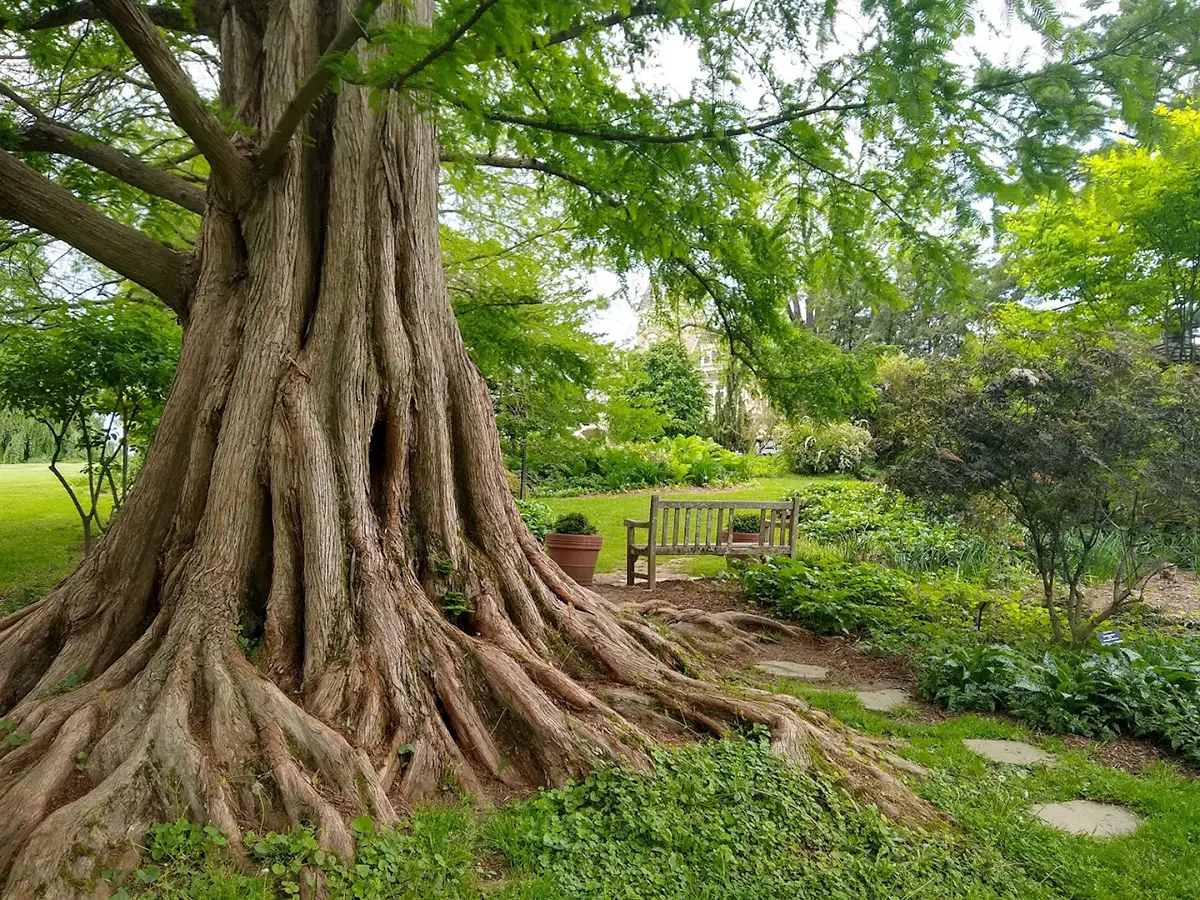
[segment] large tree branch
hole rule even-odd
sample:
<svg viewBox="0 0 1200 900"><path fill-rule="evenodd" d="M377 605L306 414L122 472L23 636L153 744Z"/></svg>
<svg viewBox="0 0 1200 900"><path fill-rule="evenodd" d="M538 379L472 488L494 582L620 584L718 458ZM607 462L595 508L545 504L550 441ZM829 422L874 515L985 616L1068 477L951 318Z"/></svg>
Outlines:
<svg viewBox="0 0 1200 900"><path fill-rule="evenodd" d="M269 174L282 158L288 144L305 116L317 102L334 77L332 66L338 56L351 49L360 38L365 36L365 26L378 5L380 0L363 0L355 14L344 23L322 54L313 72L301 86L281 116L270 136L259 153L256 162L258 171Z"/></svg>
<svg viewBox="0 0 1200 900"><path fill-rule="evenodd" d="M68 127L48 121L38 121L20 135L17 145L13 149L19 152L45 152L73 157L113 176L123 182L155 196L161 197L198 214L204 214L206 202L206 191L174 175L137 160Z"/></svg>
<svg viewBox="0 0 1200 900"><path fill-rule="evenodd" d="M95 2L84 2L70 3L35 16L19 18L0 19L0 31L18 31L22 32L48 30L68 26L78 22L106 18ZM208 31L197 22L189 19L179 9L158 5L144 6L146 14L154 24L167 30L196 35L207 35Z"/></svg>
<svg viewBox="0 0 1200 900"><path fill-rule="evenodd" d="M101 213L66 190L22 163L8 152L0 151L0 217L11 219L70 244L95 260L154 293L182 317L186 316L187 297L190 290L187 256Z"/></svg>
<svg viewBox="0 0 1200 900"><path fill-rule="evenodd" d="M0 83L0 95L5 96L33 117L33 124L15 135L7 148L15 152L43 152L70 156L109 174L130 185L153 195L165 198L198 214L204 214L206 198L204 191L178 177L128 156L99 141L69 127L53 121L34 105L6 86Z"/></svg>
<svg viewBox="0 0 1200 900"><path fill-rule="evenodd" d="M173 118L190 137L205 156L215 174L224 182L235 198L242 196L249 187L251 171L250 162L235 148L216 117L208 108L144 8L132 0L96 0L97 4L131 50L162 96Z"/></svg>

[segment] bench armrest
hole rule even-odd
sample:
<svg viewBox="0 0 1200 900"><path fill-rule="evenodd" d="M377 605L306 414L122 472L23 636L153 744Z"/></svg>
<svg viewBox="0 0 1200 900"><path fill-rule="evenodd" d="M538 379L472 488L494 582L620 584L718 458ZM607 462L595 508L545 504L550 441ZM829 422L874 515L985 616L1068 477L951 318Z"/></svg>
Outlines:
<svg viewBox="0 0 1200 900"><path fill-rule="evenodd" d="M630 519L624 519L624 527L629 528L649 528L650 525L649 521L638 521Z"/></svg>

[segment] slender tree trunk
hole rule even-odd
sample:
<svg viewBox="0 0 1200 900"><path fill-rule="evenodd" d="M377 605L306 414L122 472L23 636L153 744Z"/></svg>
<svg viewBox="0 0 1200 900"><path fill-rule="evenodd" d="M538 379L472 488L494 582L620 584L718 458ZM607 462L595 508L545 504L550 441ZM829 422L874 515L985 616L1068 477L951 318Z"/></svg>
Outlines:
<svg viewBox="0 0 1200 900"><path fill-rule="evenodd" d="M891 815L924 822L935 816L893 773L913 768L800 703L749 689L733 693L693 677L703 664L692 649L648 624L641 609L617 607L571 582L542 553L518 516L508 489L489 393L461 343L443 280L437 217L438 148L433 120L402 102L383 103L349 87L323 101L282 166L238 209L213 186L200 237L200 270L177 376L151 452L121 512L78 570L42 601L0 622L0 713L29 741L0 755L0 894L7 898L94 893L102 870L131 865L149 823L181 814L232 834L315 822L327 847L352 852L347 820L364 813L385 825L450 781L475 794L565 783L603 758L648 766L647 736L606 704L592 684L613 681L635 687L697 728L719 734L740 721L767 724L779 751L802 762L824 760ZM331 35L343 5L276 3L264 23L250 10L233 9L222 22L223 102L244 122L264 127L275 121ZM725 635L762 619L694 614L689 617ZM467 598L464 614L443 608L447 593ZM52 690L81 669L84 682L71 691ZM430 17L432 0L419 0L414 14ZM89 754L86 772L73 765L80 751Z"/></svg>

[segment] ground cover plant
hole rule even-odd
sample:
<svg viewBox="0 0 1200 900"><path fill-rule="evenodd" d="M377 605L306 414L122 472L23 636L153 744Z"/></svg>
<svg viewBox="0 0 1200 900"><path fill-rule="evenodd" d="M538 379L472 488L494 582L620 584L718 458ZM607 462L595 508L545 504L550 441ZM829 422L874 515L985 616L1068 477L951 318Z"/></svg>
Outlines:
<svg viewBox="0 0 1200 900"><path fill-rule="evenodd" d="M919 682L922 694L954 711L974 709L1007 711L1034 727L1050 731L1111 738L1123 733L1158 740L1194 764L1200 764L1200 648L1182 641L1141 647L1141 651L1130 648L1113 648L1085 654L1048 652L1039 657L1004 645L986 644L943 646L918 656Z"/></svg>
<svg viewBox="0 0 1200 900"><path fill-rule="evenodd" d="M793 693L871 735L904 741L911 746L905 754L927 768L933 776L916 787L954 817L955 825L974 844L993 848L1051 896L1090 900L1155 900L1200 896L1200 847L1193 838L1200 826L1200 780L1158 762L1128 773L1103 764L1103 743L1072 751L1060 741L1034 733L1017 723L969 713L935 725L904 716L865 711L854 694L806 687L794 682L778 682L773 687ZM1109 841L1065 834L1031 820L1031 805L1081 798L1123 805L1147 819L1136 833ZM968 738L1021 740L1037 744L1057 758L1057 765L1026 768L992 764L962 744Z"/></svg>
<svg viewBox="0 0 1200 900"><path fill-rule="evenodd" d="M798 900L927 897L949 900L1158 900L1195 895L1200 851L1189 837L1200 824L1200 782L1178 776L1162 765L1137 776L1107 768L1051 739L1042 745L1060 757L1060 765L1029 770L995 767L962 746L964 737L1036 740L1018 725L969 715L933 726L864 711L852 695L780 682L774 688L792 693L879 737L907 741L909 754L932 774L918 789L953 815L955 825L932 833L915 833L889 823L813 773L780 763L756 736L661 752L651 775L606 768L576 784L483 814L463 804L419 811L396 831L357 821L358 855L345 862L321 850L310 831L253 835L246 847L258 870L249 875L233 864L227 840L214 829L180 821L156 825L146 837L147 856L134 870L106 872L112 887L133 897L233 900L295 896L310 877L339 891L335 896L405 900L559 900L672 900L794 897ZM1030 805L1080 797L1124 804L1148 819L1134 835L1101 842L1030 824Z"/></svg>
<svg viewBox="0 0 1200 900"><path fill-rule="evenodd" d="M911 572L936 572L949 569L972 581L1002 581L1011 574L1012 556L1007 535L1002 527L988 531L962 525L961 521L935 513L925 505L879 483L845 479L814 482L786 494L783 499L798 498L801 506L799 532L817 543L842 545L848 553L877 560Z"/></svg>
<svg viewBox="0 0 1200 900"><path fill-rule="evenodd" d="M728 898L763 900L784 895L800 898L889 898L913 893L946 900L1010 900L1055 897L989 848L970 844L949 831L921 834L886 821L873 809L856 803L817 773L790 766L771 754L765 735L657 752L653 773L604 768L566 789L544 792L484 817L464 806L418 812L406 828L377 830L367 819L354 824L360 843L352 863L322 852L310 831L247 837L248 849L263 871L250 877L234 869L223 836L183 821L154 827L148 837L149 859L131 873L109 873L132 896L215 898L282 896L298 892L304 879L320 880L336 896L363 898L504 898L594 900L684 900Z"/></svg>
<svg viewBox="0 0 1200 900"><path fill-rule="evenodd" d="M864 651L907 654L915 663L922 696L950 710L1003 711L1044 730L1107 738L1125 734L1154 739L1193 763L1200 763L1200 652L1193 641L1145 628L1131 620L1124 632L1128 646L1071 651L1050 642L1046 610L1022 600L1019 591L1002 592L948 576L912 573L846 557L820 545L806 548L797 560L781 558L749 562L740 569L747 599L820 634L855 635Z"/></svg>

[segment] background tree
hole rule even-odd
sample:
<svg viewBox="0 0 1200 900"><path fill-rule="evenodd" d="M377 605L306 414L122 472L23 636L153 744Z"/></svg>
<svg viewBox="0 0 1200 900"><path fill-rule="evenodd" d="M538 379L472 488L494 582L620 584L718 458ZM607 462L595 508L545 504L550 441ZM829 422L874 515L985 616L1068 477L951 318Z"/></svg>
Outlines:
<svg viewBox="0 0 1200 900"><path fill-rule="evenodd" d="M9 464L48 462L54 451L53 437L43 425L35 420L6 408L0 407L0 463ZM76 438L72 435L67 443L74 448ZM70 458L77 458L74 453Z"/></svg>
<svg viewBox="0 0 1200 900"><path fill-rule="evenodd" d="M142 303L90 303L79 309L42 315L37 325L5 328L0 350L0 406L41 423L51 442L49 468L69 496L81 520L85 544L90 546L96 531L103 531L126 497L152 435L175 370L180 332L172 317ZM57 465L64 460L83 458L87 492L81 493Z"/></svg>
<svg viewBox="0 0 1200 900"><path fill-rule="evenodd" d="M1008 248L1019 283L1040 300L1068 309L1072 316L1100 328L1129 323L1139 324L1157 335L1174 359L1196 359L1196 332L1200 315L1200 110L1188 108L1160 111L1161 127L1148 143L1126 144L1087 157L1083 162L1085 185L1072 197L1046 199L1033 208L1008 217L1007 226L1013 237Z"/></svg>
<svg viewBox="0 0 1200 900"><path fill-rule="evenodd" d="M631 408L656 410L662 417L663 433L669 436L701 434L710 415L711 400L698 366L684 345L677 341L661 341L631 358L624 374L624 382L618 390L621 397Z"/></svg>
<svg viewBox="0 0 1200 900"><path fill-rule="evenodd" d="M1140 600L1147 579L1173 561L1169 540L1174 529L1195 527L1200 521L1200 495L1194 475L1200 462L1200 380L1191 368L1162 368L1144 342L1070 330L1060 320L1055 341L1021 331L1000 332L960 361L947 362L949 390L926 393L932 441L910 449L893 470L892 479L903 490L962 506L979 497L1002 504L1027 533L1027 551L1040 576L1054 640L1080 646L1090 638L1100 624ZM1104 542L1116 542L1116 560L1109 597L1093 608L1085 591Z"/></svg>
<svg viewBox="0 0 1200 900"><path fill-rule="evenodd" d="M443 229L443 250L451 299L465 346L486 381L493 398L502 448L509 467L519 472L523 493L529 439L542 444L564 438L598 417L599 404L594 394L611 363L612 349L587 330L588 319L604 306L604 300L588 299L582 287L561 272L571 255L552 223L546 223L533 250L523 238L516 246L503 244L491 237L474 241L462 231Z"/></svg>
<svg viewBox="0 0 1200 900"><path fill-rule="evenodd" d="M0 872L5 897L70 894L116 864L149 822L179 808L239 839L244 822L275 831L312 821L326 846L349 853L348 819L365 813L384 825L447 782L469 793L565 782L605 758L647 766L646 735L600 700L588 679L635 685L672 713L716 734L751 722L768 726L777 752L804 761L823 758L847 786L894 816L921 823L933 814L897 777L898 760L801 704L693 678L694 655L642 618L574 585L539 552L508 492L490 392L464 347L447 291L438 227L459 194L439 196L439 166L491 172L492 213L504 221L527 199L562 212L582 247L622 272L643 265L668 289L700 305L750 367L789 361L786 301L797 293L795 218L809 201L827 200L839 233L880 218L921 259L981 192L1019 196L1024 185L1063 181L1080 142L1120 115L1135 123L1195 65L1197 8L1191 3L1138 2L1112 20L1068 30L1040 5L1013 9L1061 42L1043 70L964 66L950 51L973 18L958 0L868 3L852 22L827 3L773 3L448 0L327 8L309 3L143 6L131 0L72 5L9 4L3 13L5 103L11 117L0 156L0 208L16 253L52 276L51 248L67 243L99 264L80 267L75 280L132 282L158 297L185 325L178 372L139 480L97 549L49 596L0 622L0 701L8 728L29 738L0 757ZM693 47L702 73L686 97L652 85L638 70L666 34Z"/></svg>
<svg viewBox="0 0 1200 900"><path fill-rule="evenodd" d="M738 359L729 359L726 363L721 387L718 393L714 407L711 429L713 439L726 448L744 454L751 449L755 437L744 397L746 389L744 367Z"/></svg>

